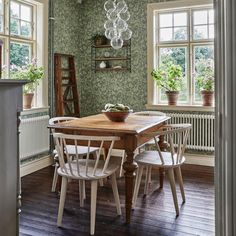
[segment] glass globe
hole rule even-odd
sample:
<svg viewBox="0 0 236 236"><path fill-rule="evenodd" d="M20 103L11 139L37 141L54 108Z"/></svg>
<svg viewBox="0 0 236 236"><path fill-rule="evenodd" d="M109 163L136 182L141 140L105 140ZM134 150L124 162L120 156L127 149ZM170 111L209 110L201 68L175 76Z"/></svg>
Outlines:
<svg viewBox="0 0 236 236"><path fill-rule="evenodd" d="M111 45L114 49L118 49L122 48L123 44L123 39L122 39L118 37L113 37L111 40Z"/></svg>
<svg viewBox="0 0 236 236"><path fill-rule="evenodd" d="M115 38L119 38L120 36L120 32L116 30L118 29L114 28L112 29L110 29L109 35L109 39Z"/></svg>
<svg viewBox="0 0 236 236"><path fill-rule="evenodd" d="M108 39L112 39L110 37L110 33L111 29L106 29L105 32L105 37Z"/></svg>
<svg viewBox="0 0 236 236"><path fill-rule="evenodd" d="M125 11L124 13L123 11L119 13L118 18L119 16L122 20L127 21L130 19L130 15L129 11Z"/></svg>
<svg viewBox="0 0 236 236"><path fill-rule="evenodd" d="M118 13L121 13L119 12L123 11L123 9L127 6L124 0L121 0L117 2L116 8Z"/></svg>
<svg viewBox="0 0 236 236"><path fill-rule="evenodd" d="M107 13L106 15L109 20L111 21L115 21L117 18L117 13L116 9L110 9Z"/></svg>
<svg viewBox="0 0 236 236"><path fill-rule="evenodd" d="M113 0L109 0L105 2L104 4L104 8L106 11L110 11L108 10L116 7L114 0L113 2Z"/></svg>
<svg viewBox="0 0 236 236"><path fill-rule="evenodd" d="M104 23L104 28L107 29L113 28L114 26L114 21L108 20Z"/></svg>
<svg viewBox="0 0 236 236"><path fill-rule="evenodd" d="M121 36L123 40L129 40L132 36L132 31L128 28L127 27L126 31L121 32Z"/></svg>
<svg viewBox="0 0 236 236"><path fill-rule="evenodd" d="M127 23L123 20L119 18L118 18L115 23L114 26L118 29L116 30L122 31L126 31L126 30L128 27Z"/></svg>

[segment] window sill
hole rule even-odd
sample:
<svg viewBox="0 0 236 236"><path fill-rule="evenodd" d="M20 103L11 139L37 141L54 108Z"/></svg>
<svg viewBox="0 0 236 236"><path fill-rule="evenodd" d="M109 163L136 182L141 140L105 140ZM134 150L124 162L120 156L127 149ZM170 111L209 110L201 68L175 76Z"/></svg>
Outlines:
<svg viewBox="0 0 236 236"><path fill-rule="evenodd" d="M46 107L34 107L30 109L24 109L21 113L21 115L27 115L39 113L48 112L49 110L49 106L44 106Z"/></svg>
<svg viewBox="0 0 236 236"><path fill-rule="evenodd" d="M146 108L149 109L155 110L176 111L191 111L208 112L213 112L215 111L215 107L214 106L210 107L198 105L175 105L177 106L171 105L167 105L161 104L157 105L151 104L146 104Z"/></svg>

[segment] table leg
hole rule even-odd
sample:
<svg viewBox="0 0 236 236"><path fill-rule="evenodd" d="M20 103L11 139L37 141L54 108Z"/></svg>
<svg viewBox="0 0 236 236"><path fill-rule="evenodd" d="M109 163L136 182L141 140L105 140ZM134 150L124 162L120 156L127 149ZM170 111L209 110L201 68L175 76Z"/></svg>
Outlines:
<svg viewBox="0 0 236 236"><path fill-rule="evenodd" d="M161 151L166 151L166 150L168 147L168 143L164 140L164 136L162 134L159 138L159 144ZM159 168L159 174L160 188L163 188L163 184L165 175L165 171L164 168Z"/></svg>
<svg viewBox="0 0 236 236"><path fill-rule="evenodd" d="M125 171L124 176L125 174L125 185L126 203L126 223L129 224L131 220L132 202L133 193L134 183L134 179L135 173L134 173L137 168L137 163L133 161L134 157L134 153L132 152L126 151L127 156L126 161L123 165L123 167Z"/></svg>

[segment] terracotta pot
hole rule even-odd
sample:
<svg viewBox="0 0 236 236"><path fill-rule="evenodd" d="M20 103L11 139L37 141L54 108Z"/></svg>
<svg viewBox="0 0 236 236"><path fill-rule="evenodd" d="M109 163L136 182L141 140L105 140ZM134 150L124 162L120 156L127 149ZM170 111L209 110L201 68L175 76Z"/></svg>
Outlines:
<svg viewBox="0 0 236 236"><path fill-rule="evenodd" d="M214 92L212 91L208 91L204 90L202 91L201 91L203 103L203 106L212 106L213 104Z"/></svg>
<svg viewBox="0 0 236 236"><path fill-rule="evenodd" d="M167 91L165 92L167 97L168 103L168 105L177 105L178 95L179 97L179 91Z"/></svg>
<svg viewBox="0 0 236 236"><path fill-rule="evenodd" d="M30 109L32 106L32 102L34 94L35 93L26 93L28 94L24 94L23 97L23 108L26 109Z"/></svg>
<svg viewBox="0 0 236 236"><path fill-rule="evenodd" d="M96 46L105 45L106 43L106 38L105 37L103 38L98 38L95 40L95 44Z"/></svg>

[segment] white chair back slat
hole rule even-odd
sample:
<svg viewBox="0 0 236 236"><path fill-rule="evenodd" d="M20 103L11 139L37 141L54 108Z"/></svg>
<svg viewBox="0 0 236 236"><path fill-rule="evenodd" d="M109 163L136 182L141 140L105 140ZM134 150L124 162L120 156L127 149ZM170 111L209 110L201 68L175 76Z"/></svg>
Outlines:
<svg viewBox="0 0 236 236"><path fill-rule="evenodd" d="M95 178L97 174L105 174L108 167L112 151L115 141L119 140L119 137L111 136L110 137L106 136L94 136L74 135L59 133L53 133L54 138L56 141L56 147L58 151L59 158L59 162L62 163L61 169L65 174L70 175L76 177L80 177L82 176L90 178ZM76 150L77 150L79 146L80 141L88 141L88 151L85 159L79 159L81 158L76 151L76 155L70 156L68 152L64 147L69 144L73 142ZM99 150L95 159L89 159L90 155L90 147L93 140L100 145ZM105 142L108 147L108 152L105 162L101 156L103 150ZM65 155L67 160L67 164L65 164L64 155ZM100 171L98 173L98 166ZM103 166L101 168L101 162Z"/></svg>
<svg viewBox="0 0 236 236"><path fill-rule="evenodd" d="M158 143L158 140L156 136L154 136L155 145L156 145L159 156L161 160L162 165L164 165L164 160L160 147Z"/></svg>
<svg viewBox="0 0 236 236"><path fill-rule="evenodd" d="M105 162L102 172L103 173L105 173L106 170L110 160L111 154L114 144L114 139L111 143L107 156Z"/></svg>
<svg viewBox="0 0 236 236"><path fill-rule="evenodd" d="M170 149L172 161L172 164L174 164L174 156L175 152L173 138L174 134L172 133L173 134L169 134Z"/></svg>
<svg viewBox="0 0 236 236"><path fill-rule="evenodd" d="M96 174L96 170L99 162L99 159L101 155L103 149L104 141L102 141L100 146L99 151L100 152L96 153L96 162L94 167L93 174L94 176Z"/></svg>

